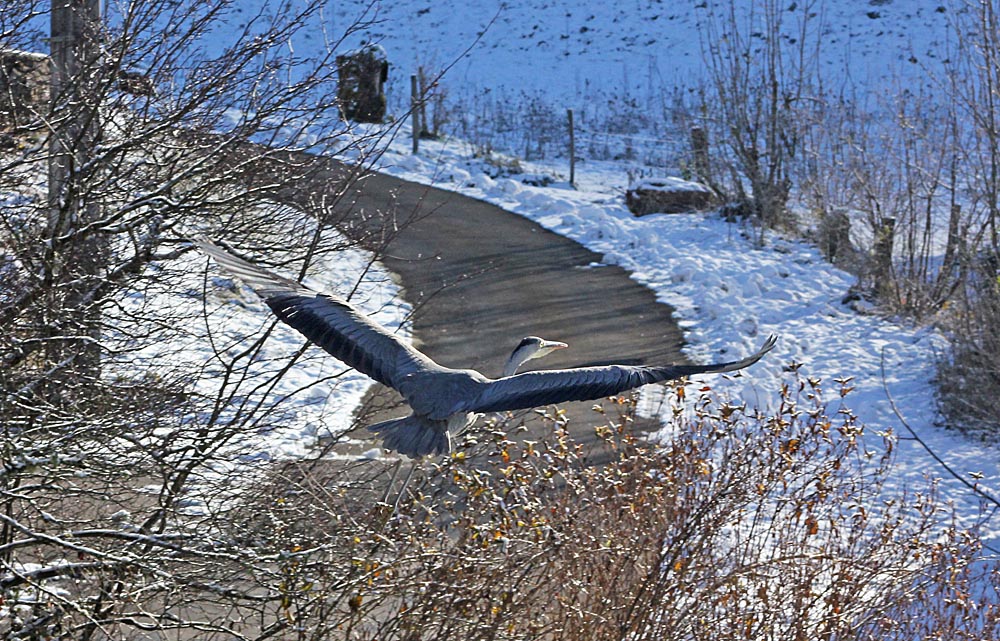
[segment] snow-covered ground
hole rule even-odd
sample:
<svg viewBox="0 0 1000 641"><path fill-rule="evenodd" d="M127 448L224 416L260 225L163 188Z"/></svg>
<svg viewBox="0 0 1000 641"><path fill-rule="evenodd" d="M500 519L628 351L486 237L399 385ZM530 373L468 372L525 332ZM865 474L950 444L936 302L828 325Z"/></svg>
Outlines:
<svg viewBox="0 0 1000 641"><path fill-rule="evenodd" d="M195 375L195 392L215 399L223 385L230 385L222 396L235 393L225 411L233 414L246 397L274 409L259 413L266 418L243 432L242 436L231 444L227 455L235 465L305 455L325 440L339 439L352 426L353 414L371 384L371 379L331 358L319 348L311 345L293 368L284 371L289 360L306 342L300 333L276 320L264 302L251 290L212 262L207 266L204 254L193 252L165 266L153 265L152 269L170 269L173 273L170 288L127 292L122 302L122 317L114 324L127 336L132 328L129 314L135 313L143 325L151 324L142 309L156 309L169 334L169 340L147 341L143 350L129 352L123 366L169 377L173 371ZM311 265L305 284L316 290L350 294L351 303L407 341L410 309L389 273L365 251L352 247L344 240L345 248L333 253L319 254ZM237 363L247 371L236 377L224 377L224 364L241 353L274 324L274 328L252 361ZM299 219L304 227L313 224L305 214L294 212L276 218ZM339 244L343 240L335 230L326 229L324 242ZM276 205L260 205L274 210Z"/></svg>
<svg viewBox="0 0 1000 641"><path fill-rule="evenodd" d="M622 165L592 162L577 168L577 190L565 183L565 167L527 166L526 171L557 176L557 181L546 187L527 185L515 176L491 178L494 169L482 161L469 158L461 142L424 142L420 156L409 155L408 144L396 144L381 158L381 170L403 178L452 190L489 202L529 218L602 254L605 261L627 268L662 301L673 306L688 343L687 354L695 362L740 358L754 351L769 333L781 336L774 352L739 378L712 377L710 383L717 392L765 409L777 397L788 363L800 363L803 375L821 378L834 411L840 402L837 379L851 377L854 390L844 401L871 433L892 430L899 438L897 463L891 479L896 488L926 489L929 479L941 478L942 497L951 502L966 525L977 521L981 503L971 491L949 475L911 436L906 424L960 474L973 481L994 497L1000 494L1000 465L997 450L940 426L933 383L936 360L946 351L946 341L937 331L857 311L841 303L854 278L828 263L813 246L768 233L762 246L756 234L737 223L725 222L717 212L635 217L625 209L623 194L626 177ZM1000 518L987 521L982 538L995 547L1000 544Z"/></svg>
<svg viewBox="0 0 1000 641"><path fill-rule="evenodd" d="M524 153L526 139L539 144L563 123L567 107L576 113L578 151L588 148L635 146L642 156L668 162L676 140L669 123L678 105L700 105L700 93L710 82L705 71L712 47L729 41L734 26L751 48L759 47L775 27L787 56L786 71L793 74L800 54L821 79L822 90L872 110L890 96L939 92L945 64L953 55L955 44L953 25L959 12L971 10L962 0L872 0L868 2L840 2L833 0L647 0L612 3L583 0L511 0L472 3L447 0L321 0L322 10L309 18L305 26L276 48L275 54L313 60L374 42L386 51L390 65L387 86L389 117L403 117L409 108L411 76L421 71L430 79L439 79L430 110L444 131L492 146ZM220 55L231 39L261 16L290 15L307 0L243 0L229 4L220 22L197 42L209 56ZM114 25L123 5L107 2L108 21ZM539 128L535 137L512 129ZM629 135L627 144L615 137Z"/></svg>
<svg viewBox="0 0 1000 641"><path fill-rule="evenodd" d="M395 0L391 2L348 0L331 4L324 13L327 31L339 34L361 15L374 16L376 23L353 34L346 46L375 41L386 49L392 64L390 87L397 96L409 96L409 76L422 66L429 74L454 63L442 83L448 94L468 100L477 95L504 97L537 96L554 106L599 109L601 101L634 99L652 109L662 106L677 88L694 89L704 72L704 50L698 34L727 23L729 2L717 0L636 0L616 3L568 0L514 0L474 3L433 0ZM792 48L802 42L801 26L804 20L810 33L820 36L820 67L838 87L876 87L905 78L926 65L936 65L948 55L948 26L954 4L937 0L886 0L871 2L768 1L737 2L735 18L743 26L761 20L768 4L773 4L782 25L783 40ZM321 40L303 36L294 49L306 53Z"/></svg>

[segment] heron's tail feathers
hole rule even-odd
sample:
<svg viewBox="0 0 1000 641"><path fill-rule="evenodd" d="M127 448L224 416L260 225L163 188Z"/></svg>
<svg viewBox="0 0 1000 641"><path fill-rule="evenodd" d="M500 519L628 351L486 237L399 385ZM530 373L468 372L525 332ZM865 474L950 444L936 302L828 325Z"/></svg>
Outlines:
<svg viewBox="0 0 1000 641"><path fill-rule="evenodd" d="M415 415L405 417L382 422L368 427L370 431L377 433L383 440L383 447L407 456L413 458L434 454L443 454L451 451L451 441L447 426L447 421L437 421Z"/></svg>

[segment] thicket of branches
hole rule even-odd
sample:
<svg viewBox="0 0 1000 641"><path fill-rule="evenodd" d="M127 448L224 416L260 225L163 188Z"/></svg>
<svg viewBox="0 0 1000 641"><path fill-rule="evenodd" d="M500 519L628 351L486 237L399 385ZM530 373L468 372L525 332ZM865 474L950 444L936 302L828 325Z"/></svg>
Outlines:
<svg viewBox="0 0 1000 641"><path fill-rule="evenodd" d="M599 467L587 463L589 453L573 442L556 413L549 415L554 432L541 442L516 444L499 429L477 447L486 460L459 455L429 467L427 478L416 478L395 506L357 505L353 496L307 475L275 479L276 493L266 499L281 512L287 543L304 552L294 564L300 587L286 605L292 617L324 604L349 638L594 639L833 639L992 638L1000 624L994 601L1000 575L980 561L975 533L953 525L931 489L909 495L886 489L884 475L892 458L890 441L869 440L842 405L828 414L819 381L794 378L784 387L780 409L773 415L752 414L704 394L688 402L680 392L670 395L677 430L658 450L629 436L635 399L617 398L604 403L595 423L611 462ZM847 396L849 381L839 383L839 396Z"/></svg>
<svg viewBox="0 0 1000 641"><path fill-rule="evenodd" d="M391 464L372 460L347 466L319 460L286 463L253 493L211 502L211 511L177 516L184 535L151 537L151 544L105 541L78 531L73 539L87 559L117 557L128 571L117 574L100 629L109 636L129 636L139 629L171 636L181 627L189 638L501 639L704 639L831 639L996 638L1000 625L995 605L1000 577L981 561L974 531L955 525L932 491L899 494L884 486L891 442L869 436L842 407L823 408L819 381L789 379L780 409L774 415L756 415L704 395L689 402L673 393L677 432L656 450L629 437L634 400L611 399L594 418L611 462L598 467L587 462L591 452L574 443L556 413L551 415L552 435L534 443L507 440L510 425L502 423L464 444L455 456L423 464L403 490ZM33 591L50 627L74 636L88 625L89 612L69 606L93 588L98 571L82 564L72 578L20 586L20 595Z"/></svg>
<svg viewBox="0 0 1000 641"><path fill-rule="evenodd" d="M766 227L809 227L828 258L858 274L858 290L892 312L903 312L921 322L935 322L951 334L954 352L939 366L943 407L959 424L996 427L993 399L1000 390L998 322L1000 264L997 227L1000 198L1000 118L995 92L1000 84L1000 34L996 2L958 2L943 6L954 34L943 73L922 68L915 57L900 73L898 85L873 95L869 88L837 83L820 71L825 30L823 2L796 3L793 9L776 2L755 3L744 16L741 3L729 2L729 14L709 17L703 34L709 80L703 90L703 108L697 122L712 134L714 142L710 183L744 214Z"/></svg>
<svg viewBox="0 0 1000 641"><path fill-rule="evenodd" d="M281 270L298 273L352 244L326 229L346 213L344 195L364 166L371 141L350 131L338 115L334 51L361 21L326 42L327 55L305 60L294 52L297 38L320 36L322 2L263 3L259 14L227 1L188 3L156 0L138 3L107 3L104 17L87 11L101 3L75 0L71 50L51 68L57 77L47 99L20 106L16 117L6 119L0 161L0 542L0 637L24 639L138 637L146 630L209 630L226 627L227 609L217 609L207 618L183 609L190 592L264 603L274 595L256 592L248 575L203 573L200 564L230 560L237 569L258 556L251 548L216 539L218 528L200 527L224 515L205 511L244 488L253 475L237 462L254 453L244 442L296 418L290 400L313 393L313 385L336 385L336 368L309 386L287 381L290 366L311 356L302 343L274 350L270 327L255 328L252 339L217 329L234 305L255 305L225 279L207 279L186 238L202 232L249 253L262 250L281 261ZM51 3L20 0L0 5L0 49L47 53ZM348 164L314 160L320 152L354 159Z"/></svg>

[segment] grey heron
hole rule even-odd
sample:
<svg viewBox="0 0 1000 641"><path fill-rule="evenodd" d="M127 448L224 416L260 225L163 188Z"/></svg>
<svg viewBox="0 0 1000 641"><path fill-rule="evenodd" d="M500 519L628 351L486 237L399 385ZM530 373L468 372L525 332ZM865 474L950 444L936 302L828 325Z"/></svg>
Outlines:
<svg viewBox="0 0 1000 641"><path fill-rule="evenodd" d="M234 256L203 237L193 242L217 263L251 287L277 317L343 363L398 391L411 407L411 415L374 424L367 429L381 436L385 448L413 458L451 451L451 435L467 428L479 414L517 410L571 401L597 400L645 385L697 374L730 372L750 366L773 348L777 337L770 336L755 354L737 361L700 365L635 366L612 365L514 373L522 363L567 346L563 343L528 336L512 352L501 378L491 379L472 369L450 369L437 363L372 320L335 294L321 293Z"/></svg>

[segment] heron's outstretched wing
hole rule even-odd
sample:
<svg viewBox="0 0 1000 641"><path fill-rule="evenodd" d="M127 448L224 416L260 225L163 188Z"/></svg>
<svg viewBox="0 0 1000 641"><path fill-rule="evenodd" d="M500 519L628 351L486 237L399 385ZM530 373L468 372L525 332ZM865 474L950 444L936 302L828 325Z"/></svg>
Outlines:
<svg viewBox="0 0 1000 641"><path fill-rule="evenodd" d="M294 328L337 359L383 384L393 387L407 374L426 367L432 361L335 295L319 293L294 281L261 268L231 254L204 238L198 238L193 241L201 250L252 288L281 320Z"/></svg>
<svg viewBox="0 0 1000 641"><path fill-rule="evenodd" d="M523 409L570 401L594 400L617 394L651 383L660 382L700 373L720 373L738 370L752 365L775 346L776 336L770 336L760 350L751 356L737 361L704 365L675 365L660 367L615 365L571 369L530 372L491 381L475 399L471 399L466 411L477 412L487 412Z"/></svg>

